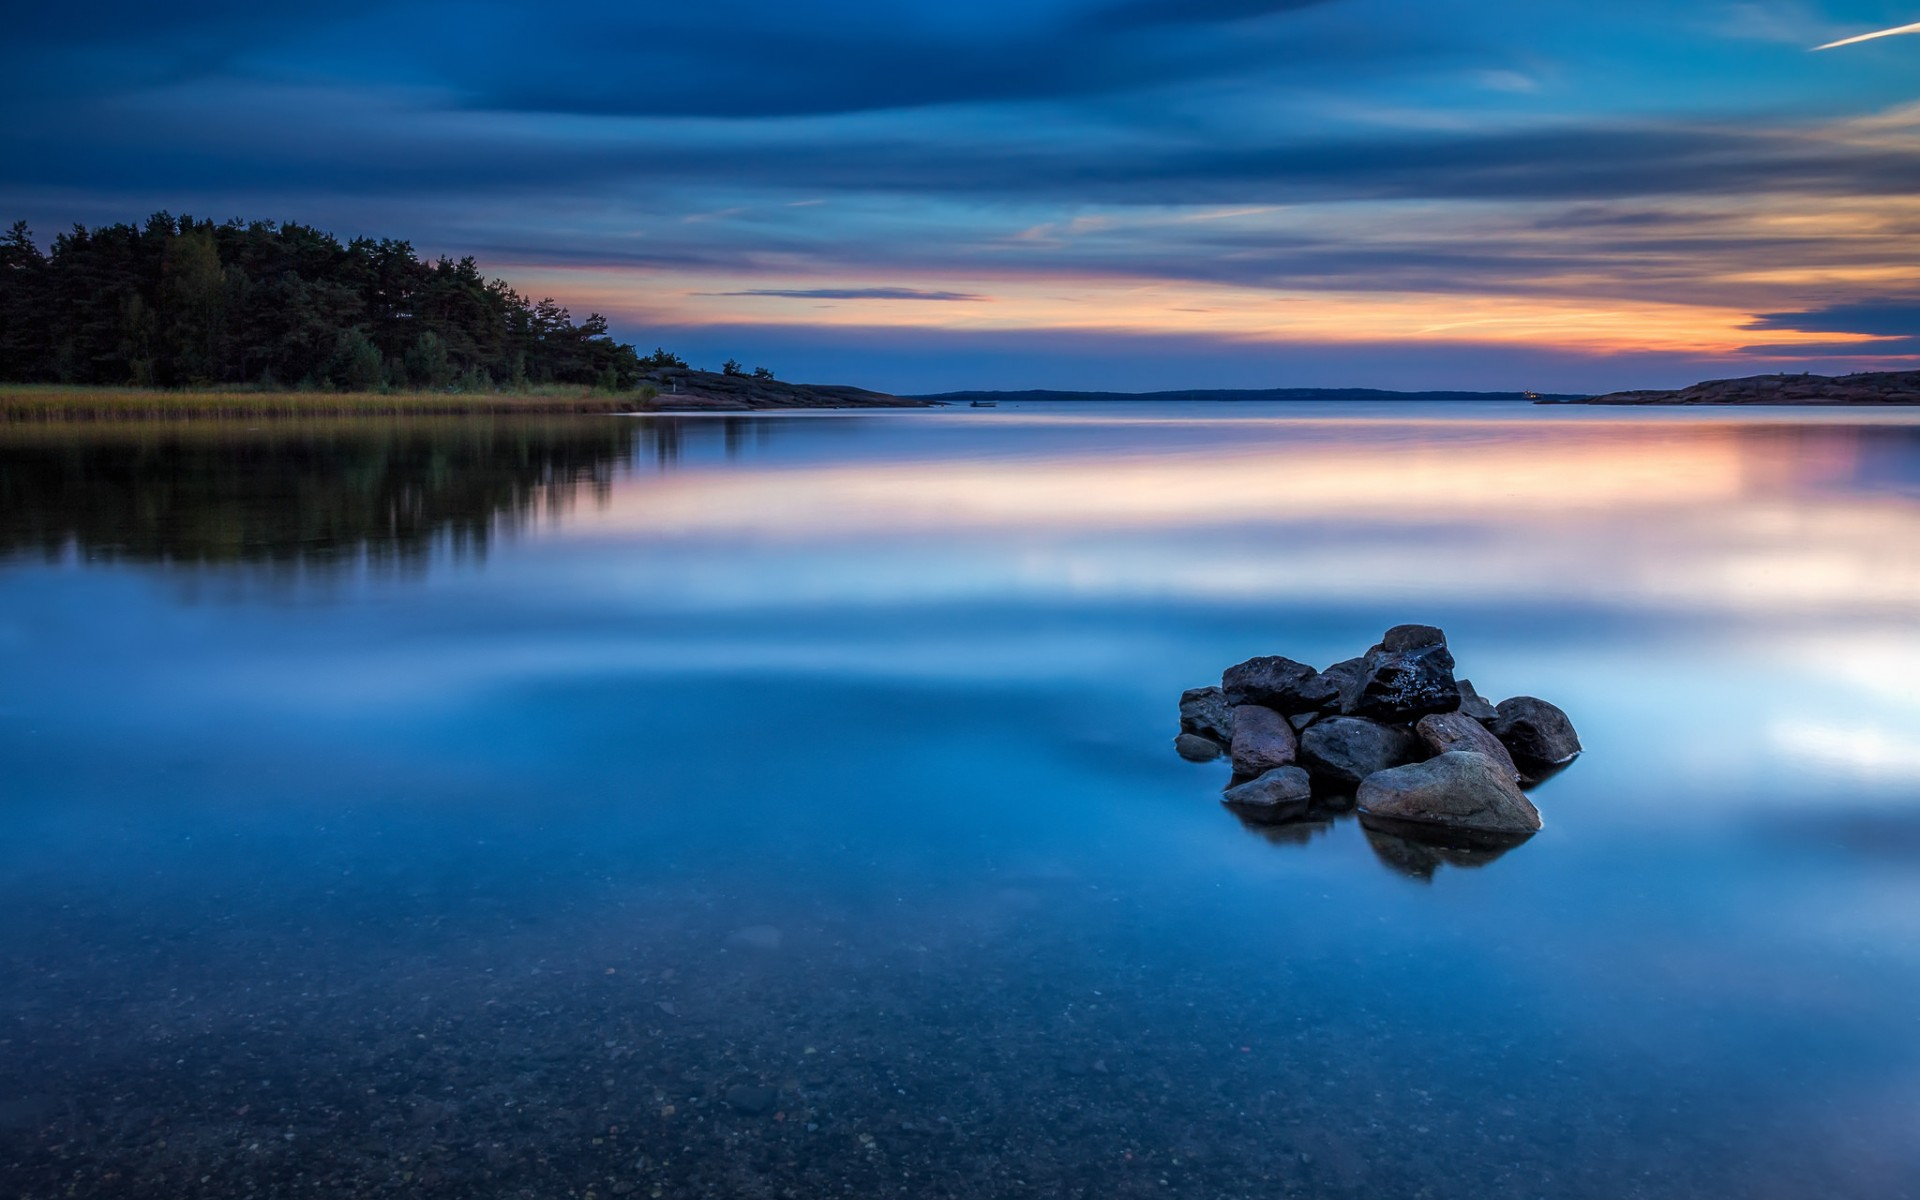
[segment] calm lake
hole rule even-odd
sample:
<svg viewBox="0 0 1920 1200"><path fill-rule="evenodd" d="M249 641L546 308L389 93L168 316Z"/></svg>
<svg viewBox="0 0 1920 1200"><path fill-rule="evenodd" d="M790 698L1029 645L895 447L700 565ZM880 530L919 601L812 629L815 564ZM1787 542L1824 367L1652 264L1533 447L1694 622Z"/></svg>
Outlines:
<svg viewBox="0 0 1920 1200"><path fill-rule="evenodd" d="M1595 410L1499 405L1139 405L846 414L0 429L0 1194L9 1196L882 1197L1904 1197L1920 1192L1920 414ZM1571 713L1588 753L1536 793L1545 831L1497 860L1464 866L1337 821L1261 832L1219 806L1227 769L1174 756L1178 693L1257 653L1326 664L1359 653L1397 622L1437 623L1481 693L1543 695Z"/></svg>

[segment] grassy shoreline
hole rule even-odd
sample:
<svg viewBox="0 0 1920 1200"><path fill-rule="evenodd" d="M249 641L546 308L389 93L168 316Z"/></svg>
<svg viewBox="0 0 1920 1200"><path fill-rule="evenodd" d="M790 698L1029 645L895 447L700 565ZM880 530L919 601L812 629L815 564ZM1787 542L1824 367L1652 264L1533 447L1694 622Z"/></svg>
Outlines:
<svg viewBox="0 0 1920 1200"><path fill-rule="evenodd" d="M652 394L646 390L615 393L577 387L545 388L523 393L449 393L425 392L367 393L162 390L44 385L0 385L0 424L72 422L392 416L602 414L651 411Z"/></svg>

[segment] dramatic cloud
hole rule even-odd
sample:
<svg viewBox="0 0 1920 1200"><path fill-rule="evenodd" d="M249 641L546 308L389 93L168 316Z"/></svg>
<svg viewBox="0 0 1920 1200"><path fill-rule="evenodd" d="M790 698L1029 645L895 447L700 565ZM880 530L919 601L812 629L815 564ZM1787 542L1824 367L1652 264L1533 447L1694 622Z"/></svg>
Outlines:
<svg viewBox="0 0 1920 1200"><path fill-rule="evenodd" d="M627 336L694 346L733 337L732 355L767 360L759 347L833 346L857 381L861 340L1032 335L1095 383L1126 384L1144 371L1092 346L1214 345L1218 353L1166 361L1272 364L1261 345L1337 347L1362 385L1423 357L1467 387L1503 355L1557 356L1574 371L1736 361L1744 351L1835 366L1912 353L1913 327L1889 328L1876 309L1920 292L1920 108L1900 54L1807 55L1808 43L1898 19L1884 4L1753 0L1679 18L1664 0L1619 0L1604 11L1488 0L993 0L963 6L920 0L715 0L683 7L584 0L563 14L434 0L252 6L224 0L177 9L106 0L81 21L46 3L12 15L0 49L0 217L26 216L44 236L74 221L138 220L152 210L307 221L341 234L398 234L430 253L471 254L528 289L611 314ZM1043 372L1031 355L955 355L984 378ZM1590 386L1650 381L1596 373Z"/></svg>

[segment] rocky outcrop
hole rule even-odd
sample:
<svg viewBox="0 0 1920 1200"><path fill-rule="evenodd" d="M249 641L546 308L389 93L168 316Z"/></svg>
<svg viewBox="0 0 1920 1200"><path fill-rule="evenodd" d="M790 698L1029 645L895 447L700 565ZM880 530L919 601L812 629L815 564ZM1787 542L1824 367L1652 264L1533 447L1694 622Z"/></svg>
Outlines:
<svg viewBox="0 0 1920 1200"><path fill-rule="evenodd" d="M1189 690L1182 695L1180 703L1180 727L1182 732L1212 739L1223 747L1231 742L1233 734L1232 706L1221 687L1205 687Z"/></svg>
<svg viewBox="0 0 1920 1200"><path fill-rule="evenodd" d="M1874 372L1835 377L1809 375L1766 375L1704 382L1682 389L1666 391L1653 390L1617 392L1586 399L1540 398L1537 403L1572 403L1598 405L1744 405L1767 406L1794 405L1837 406L1860 405L1920 405L1920 371Z"/></svg>
<svg viewBox="0 0 1920 1200"><path fill-rule="evenodd" d="M1221 757L1225 752L1224 746L1210 738L1188 733L1182 733L1175 738L1175 751L1183 758L1192 762L1211 762Z"/></svg>
<svg viewBox="0 0 1920 1200"><path fill-rule="evenodd" d="M1313 667L1282 657L1270 656L1252 659L1228 669L1223 673L1221 686L1230 704L1260 705L1288 713L1315 711L1333 702L1340 695L1337 686Z"/></svg>
<svg viewBox="0 0 1920 1200"><path fill-rule="evenodd" d="M1451 713L1430 714L1421 718L1415 725L1415 731L1430 753L1437 755L1455 751L1468 751L1482 754L1496 762L1517 781L1523 774L1502 742L1484 725L1466 714L1464 709Z"/></svg>
<svg viewBox="0 0 1920 1200"><path fill-rule="evenodd" d="M1520 763L1559 766L1568 763L1581 752L1582 747L1571 722L1563 710L1548 702L1532 697L1523 696L1501 701L1490 729Z"/></svg>
<svg viewBox="0 0 1920 1200"><path fill-rule="evenodd" d="M1582 752L1580 742L1564 710L1527 695L1492 705L1468 682L1454 677L1455 662L1443 630L1423 624L1392 627L1366 654L1321 669L1278 655L1250 659L1226 670L1220 686L1193 689L1181 695L1178 753L1196 762L1231 756L1233 776L1223 800L1250 825L1268 829L1291 821L1328 823L1355 806L1386 861L1479 864L1540 829L1540 816L1523 790L1564 768ZM1425 843L1442 849L1430 854L1403 849Z"/></svg>
<svg viewBox="0 0 1920 1200"><path fill-rule="evenodd" d="M1318 720L1300 736L1301 756L1315 777L1338 788L1351 790L1373 773L1406 763L1422 756L1421 742L1410 730L1359 717L1335 716Z"/></svg>
<svg viewBox="0 0 1920 1200"><path fill-rule="evenodd" d="M1408 625L1389 630L1386 636L1363 657L1360 668L1341 695L1339 706L1342 713L1390 721L1412 720L1426 713L1451 711L1459 705L1460 693L1452 672L1455 664L1441 631L1429 626Z"/></svg>
<svg viewBox="0 0 1920 1200"><path fill-rule="evenodd" d="M681 368L665 368L648 373L640 382L658 393L646 407L653 411L752 411L765 409L919 407L936 406L934 401L902 397L846 386L794 384L750 375L732 375Z"/></svg>
<svg viewBox="0 0 1920 1200"><path fill-rule="evenodd" d="M1235 776L1252 777L1295 763L1298 752L1298 743L1293 729L1283 714L1271 709L1254 705L1240 705L1233 709L1234 733L1229 747Z"/></svg>
<svg viewBox="0 0 1920 1200"><path fill-rule="evenodd" d="M1312 783L1307 771L1297 766L1282 766L1266 772L1251 781L1226 789L1221 801L1242 817L1256 824L1277 824L1295 820L1308 814L1312 800Z"/></svg>
<svg viewBox="0 0 1920 1200"><path fill-rule="evenodd" d="M1362 817L1409 825L1436 826L1450 832L1505 838L1524 838L1542 828L1539 813L1523 793L1508 768L1485 755L1467 751L1450 751L1428 760L1387 769L1371 775L1358 787L1358 807Z"/></svg>

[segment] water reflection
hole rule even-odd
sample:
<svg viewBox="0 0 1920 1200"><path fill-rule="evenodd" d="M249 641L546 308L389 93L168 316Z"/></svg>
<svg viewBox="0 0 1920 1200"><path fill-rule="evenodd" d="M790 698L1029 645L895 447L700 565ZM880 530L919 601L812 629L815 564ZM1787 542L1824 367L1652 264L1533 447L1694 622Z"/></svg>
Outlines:
<svg viewBox="0 0 1920 1200"><path fill-rule="evenodd" d="M1898 1196L1920 1176L1904 1117L1920 1109L1920 1047L1902 1038L1920 982L1913 728L1920 728L1920 443L1898 422L1482 411L1028 412L563 421L549 430L470 422L359 430L181 431L0 431L0 912L0 1195L626 1195L1568 1197L1745 1195ZM1220 776L1169 755L1170 698L1229 663L1274 649L1329 663L1407 619L1439 623L1488 695L1544 694L1570 712L1590 753L1537 794L1547 828L1506 858L1409 841L1343 816L1248 832L1221 818ZM253 578L263 564L402 554L413 568L276 592L171 585Z"/></svg>

